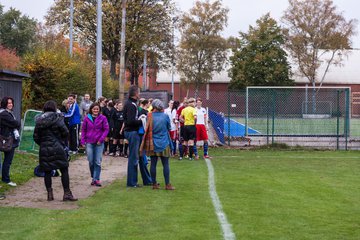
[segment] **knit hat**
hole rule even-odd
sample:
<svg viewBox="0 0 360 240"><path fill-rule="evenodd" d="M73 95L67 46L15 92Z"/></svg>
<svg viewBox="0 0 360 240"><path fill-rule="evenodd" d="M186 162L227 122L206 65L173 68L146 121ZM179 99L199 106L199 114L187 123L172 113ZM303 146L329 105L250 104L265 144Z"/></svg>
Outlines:
<svg viewBox="0 0 360 240"><path fill-rule="evenodd" d="M153 108L158 110L159 111L163 110L165 108L164 104L161 100L157 99L154 99L152 102L152 106Z"/></svg>

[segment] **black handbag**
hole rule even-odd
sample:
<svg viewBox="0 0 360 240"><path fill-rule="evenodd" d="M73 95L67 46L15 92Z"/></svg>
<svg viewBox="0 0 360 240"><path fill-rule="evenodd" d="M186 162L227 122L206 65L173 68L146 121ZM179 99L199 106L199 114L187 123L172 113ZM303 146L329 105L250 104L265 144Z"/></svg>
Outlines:
<svg viewBox="0 0 360 240"><path fill-rule="evenodd" d="M0 151L5 152L11 151L13 147L13 138L12 136L6 137L5 137L1 135L0 136Z"/></svg>

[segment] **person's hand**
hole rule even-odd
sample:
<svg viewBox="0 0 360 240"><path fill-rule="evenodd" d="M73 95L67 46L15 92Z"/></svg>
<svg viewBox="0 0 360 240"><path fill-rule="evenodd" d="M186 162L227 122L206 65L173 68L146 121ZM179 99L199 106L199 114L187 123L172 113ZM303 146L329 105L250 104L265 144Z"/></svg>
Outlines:
<svg viewBox="0 0 360 240"><path fill-rule="evenodd" d="M98 140L97 145L101 145L101 142L99 141Z"/></svg>

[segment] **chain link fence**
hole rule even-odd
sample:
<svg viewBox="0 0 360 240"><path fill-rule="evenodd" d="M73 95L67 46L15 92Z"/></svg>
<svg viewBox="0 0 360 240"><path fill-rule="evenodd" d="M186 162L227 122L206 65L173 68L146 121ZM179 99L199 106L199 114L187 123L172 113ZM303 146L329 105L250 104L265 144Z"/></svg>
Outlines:
<svg viewBox="0 0 360 240"><path fill-rule="evenodd" d="M320 88L302 87L249 87L245 90L241 91L213 92L199 91L197 96L202 98L204 107L208 107L215 142L231 146L260 145L282 143L292 146L299 146L315 148L346 149L360 149L360 119L350 117L351 109L350 87L324 87ZM188 96L195 96L195 92L190 92Z"/></svg>

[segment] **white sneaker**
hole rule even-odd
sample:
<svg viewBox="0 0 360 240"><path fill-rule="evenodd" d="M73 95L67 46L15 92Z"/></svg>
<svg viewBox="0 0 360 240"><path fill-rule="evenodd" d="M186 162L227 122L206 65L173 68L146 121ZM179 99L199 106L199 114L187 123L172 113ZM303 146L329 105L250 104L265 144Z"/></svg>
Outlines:
<svg viewBox="0 0 360 240"><path fill-rule="evenodd" d="M6 184L10 185L8 186L16 187L17 185L17 184L13 182L10 182Z"/></svg>

